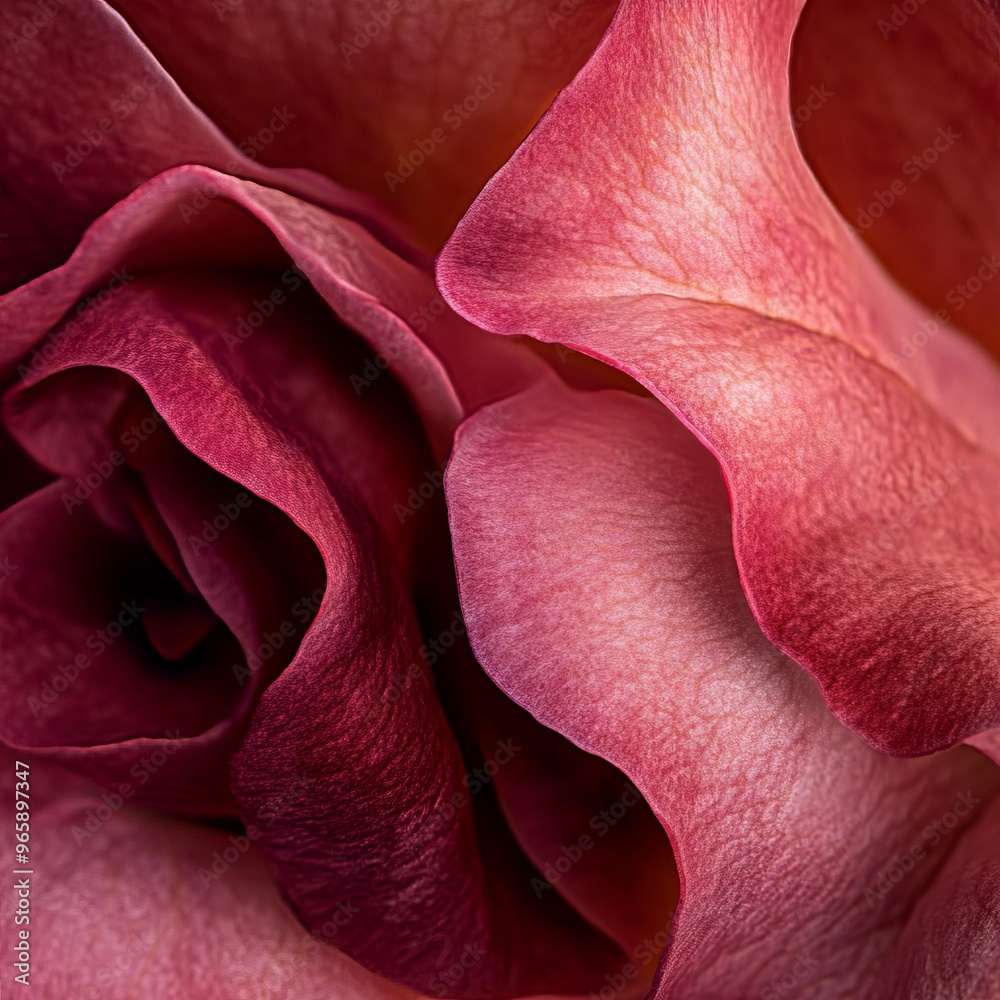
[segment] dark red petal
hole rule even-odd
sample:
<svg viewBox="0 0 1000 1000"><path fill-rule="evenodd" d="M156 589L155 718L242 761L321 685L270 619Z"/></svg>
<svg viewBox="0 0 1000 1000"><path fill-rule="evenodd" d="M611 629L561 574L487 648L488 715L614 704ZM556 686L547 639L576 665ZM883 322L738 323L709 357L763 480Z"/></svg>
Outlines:
<svg viewBox="0 0 1000 1000"><path fill-rule="evenodd" d="M85 292L91 293L75 308L99 314L107 301L144 271L200 265L278 267L279 275L287 265L286 253L328 303L340 321L363 337L373 352L350 378L353 393L362 395L388 365L404 387L423 420L437 457L444 462L455 425L469 412L543 376L548 367L527 348L484 333L459 318L445 305L426 272L396 255L356 223L279 192L198 167L181 167L158 176L92 225L71 259L63 266L0 298L0 315L8 332L0 346L0 367L13 366L23 354L21 375L43 361L53 342L46 334ZM190 207L209 188L214 197L196 212Z"/></svg>
<svg viewBox="0 0 1000 1000"><path fill-rule="evenodd" d="M344 928L339 944L364 965L439 995L496 996L584 989L621 962L618 949L556 894L538 901L530 885L532 867L500 824L478 829L471 809L446 814L441 807L464 793L465 765L438 702L404 579L401 536L411 525L385 518L387 504L409 466L388 461L374 464L343 441L372 433L356 392L330 391L320 372L296 382L296 393L315 389L309 416L295 413L300 400L286 383L307 334L324 354L322 335L345 335L331 319L328 328L299 315L292 301L274 310L275 326L229 346L240 317L250 315L270 287L204 268L171 276L141 276L49 337L43 357L26 372L27 394L44 389L45 376L75 365L121 370L138 383L186 451L283 513L309 536L324 562L328 584L314 622L302 611L309 592L275 608L257 635L239 632L252 676L269 674L274 649L296 648L295 655L258 704L245 743L233 763L233 784L244 818L297 913L313 931L338 918L337 901L351 897L366 915ZM196 499L206 493L205 473L191 472L157 447L153 456L140 449L132 459L193 580L202 587ZM334 264L363 279L375 274L397 297L426 279L376 247L371 257L346 251ZM308 258L319 284L331 289L346 310L359 301L378 321L396 317L333 271ZM42 280L7 299L16 309L40 311ZM404 678L406 697L390 702L373 726L371 709ZM455 398L435 359L410 333L424 352L444 399ZM361 242L363 235L333 221L327 225L340 237ZM61 429L59 454L70 454L71 430ZM457 979L449 970L471 956L476 960ZM318 241L327 233L303 226L306 235ZM328 377L345 377L327 358Z"/></svg>
<svg viewBox="0 0 1000 1000"><path fill-rule="evenodd" d="M121 1L116 4L185 90L240 147L262 163L320 171L351 188L379 197L412 223L428 246L440 247L460 215L590 53L614 11L614 0L566 0L560 5L543 0L461 3L450 0L378 0L367 6L269 0L172 3Z"/></svg>
<svg viewBox="0 0 1000 1000"><path fill-rule="evenodd" d="M150 593L170 593L169 587L149 564L149 554L109 531L87 507L68 511L63 499L74 486L70 481L58 481L0 515L0 545L17 570L0 589L5 699L0 717L0 735L9 746L34 749L37 755L61 760L113 789L127 783L136 799L189 812L232 813L225 764L237 745L240 715L245 716L250 702L233 682L230 664L239 656L239 647L222 628L188 655L181 675L159 663L149 644L142 621Z"/></svg>
<svg viewBox="0 0 1000 1000"><path fill-rule="evenodd" d="M141 183L167 168L186 163L200 163L277 186L369 224L397 247L403 245L386 213L370 198L346 190L306 169L274 170L260 164L233 145L189 98L119 16L103 2L41 4L31 0L12 0L0 9L0 34L5 40L5 57L0 65L0 85L6 130L0 157L0 208L3 230L0 240L0 291L14 286L65 260L87 225ZM214 197L214 188L203 185L189 210L194 214Z"/></svg>
<svg viewBox="0 0 1000 1000"><path fill-rule="evenodd" d="M991 178L1000 149L1000 14L987 0L960 0L947 4L911 2L875 7L863 0L809 0L792 48L792 96L803 152L836 206L896 278L931 311L943 309L955 325L971 332L995 357L1000 356L1000 281L993 280L1000 270L1000 197Z"/></svg>

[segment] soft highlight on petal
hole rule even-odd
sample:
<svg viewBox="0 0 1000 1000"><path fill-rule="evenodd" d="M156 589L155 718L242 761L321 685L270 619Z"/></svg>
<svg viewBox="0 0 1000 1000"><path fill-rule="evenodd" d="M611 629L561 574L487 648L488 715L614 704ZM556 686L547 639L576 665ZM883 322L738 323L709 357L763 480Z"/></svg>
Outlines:
<svg viewBox="0 0 1000 1000"><path fill-rule="evenodd" d="M746 605L730 542L726 490L712 457L681 424L654 402L616 393L531 392L466 422L446 478L460 587L473 647L485 669L509 696L582 747L611 761L634 780L671 834L681 878L681 902L653 994L657 999L763 995L793 969L799 996L853 999L883 997L876 981L914 907L949 856L963 845L962 832L1000 788L1000 771L966 746L921 760L899 760L876 753L830 717L809 676L765 640ZM912 848L915 861L902 882L885 883L884 872Z"/></svg>
<svg viewBox="0 0 1000 1000"><path fill-rule="evenodd" d="M439 285L454 307L486 329L568 344L621 368L670 406L718 456L732 492L736 552L751 607L769 638L814 673L836 715L875 746L901 755L937 751L1000 721L997 674L1000 609L1000 530L993 501L1000 487L1000 371L952 331L925 332L929 318L887 280L826 200L797 149L788 103L787 59L800 4L786 3L656 7L627 1L592 60L470 210L438 261ZM913 347L908 360L897 354L901 342Z"/></svg>

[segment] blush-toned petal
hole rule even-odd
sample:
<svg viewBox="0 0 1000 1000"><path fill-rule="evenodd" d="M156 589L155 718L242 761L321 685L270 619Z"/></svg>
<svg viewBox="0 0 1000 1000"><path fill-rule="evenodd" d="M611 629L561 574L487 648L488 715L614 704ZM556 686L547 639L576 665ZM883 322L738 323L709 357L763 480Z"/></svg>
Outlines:
<svg viewBox="0 0 1000 1000"><path fill-rule="evenodd" d="M14 955L19 930L30 932L30 993L46 1000L133 1000L139 996L176 1000L260 1000L284 995L302 1000L327 1000L332 995L353 1000L406 1000L416 995L359 967L336 947L338 925L322 937L309 936L289 909L255 847L239 833L187 823L135 809L32 761L30 767L31 802L31 850L38 863L31 879L30 925L16 927L12 919L3 921L3 949L10 957L0 972L5 993L25 988L15 981ZM13 914L17 902L16 888L4 887L4 913ZM12 795L13 759L4 754L5 790ZM342 900L341 920L359 916L351 900ZM14 862L9 848L4 848L5 861Z"/></svg>
<svg viewBox="0 0 1000 1000"><path fill-rule="evenodd" d="M658 403L615 392L587 394L538 390L471 418L460 433L446 480L462 601L473 647L485 669L511 698L585 749L608 759L632 778L670 833L681 875L681 901L653 994L658 998L760 996L788 973L803 998L880 998L876 981L915 905L980 809L1000 788L1000 771L967 746L922 759L892 759L871 749L831 717L809 676L766 641L746 604L732 551L726 489L712 455ZM884 875L903 855L914 858L903 880ZM922 831L939 819L945 832L935 839Z"/></svg>
<svg viewBox="0 0 1000 1000"><path fill-rule="evenodd" d="M751 606L768 637L813 673L836 715L877 747L903 754L936 751L1000 721L997 678L1000 563L1000 531L993 502L1000 488L1000 372L973 347L923 313L885 278L823 195L798 152L788 106L787 59L798 3L650 7L627 1L595 56L469 212L439 260L439 282L449 302L485 328L569 344L625 370L675 411L718 456L731 489L737 557Z"/></svg>
<svg viewBox="0 0 1000 1000"><path fill-rule="evenodd" d="M1000 22L996 6L974 0L947 4L889 5L881 9L861 0L809 0L795 38L792 63L792 102L804 155L839 210L896 278L932 312L943 309L952 323L974 334L997 357L1000 352L1000 281L993 280L1000 270L1000 197L989 179L1000 152Z"/></svg>
<svg viewBox="0 0 1000 1000"><path fill-rule="evenodd" d="M45 336L73 306L76 314L100 307L144 271L203 266L278 268L277 291L288 287L279 277L293 263L331 307L338 320L366 340L372 352L347 378L353 393L360 397L389 366L419 412L436 456L443 464L453 432L463 414L541 378L547 367L530 349L483 332L457 316L442 300L427 272L396 254L357 223L278 191L194 166L165 171L92 225L67 264L0 298L0 363L6 371L20 363L28 373L52 348L54 338ZM244 326L227 331L235 338L244 335L249 323L265 319L250 309ZM208 189L213 195L196 212L193 208Z"/></svg>
<svg viewBox="0 0 1000 1000"><path fill-rule="evenodd" d="M438 689L458 735L471 734L478 754L476 766L471 769L470 790L479 798L495 788L497 802L515 837L537 869L530 882L536 898L561 894L594 925L600 927L629 954L647 938L668 931L677 900L678 875L669 841L655 814L624 774L600 757L585 752L506 697L482 671L462 636L447 650L446 662L437 674ZM641 978L648 987L656 965L643 968Z"/></svg>
<svg viewBox="0 0 1000 1000"><path fill-rule="evenodd" d="M223 0L217 3L184 2L182 18L169 3L120 1L115 4L163 62L188 95L218 123L231 140L261 163L309 168L382 200L408 221L428 246L439 247L490 175L508 158L558 91L587 59L614 11L614 0L568 0L555 4L540 0L479 0L472 4L446 0L383 0L375 4ZM272 130L268 126L277 110L280 124Z"/></svg>

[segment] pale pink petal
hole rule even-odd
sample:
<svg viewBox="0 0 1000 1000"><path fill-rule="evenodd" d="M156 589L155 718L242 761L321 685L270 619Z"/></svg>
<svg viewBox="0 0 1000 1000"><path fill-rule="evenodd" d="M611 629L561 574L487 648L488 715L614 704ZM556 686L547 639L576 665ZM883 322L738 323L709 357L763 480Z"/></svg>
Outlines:
<svg viewBox="0 0 1000 1000"><path fill-rule="evenodd" d="M809 676L764 639L743 596L731 545L727 493L712 456L658 403L623 394L533 390L498 409L486 409L463 426L446 480L463 608L477 658L503 690L542 722L622 769L638 786L671 835L681 880L681 900L654 997L756 997L790 974L798 997L880 999L877 976L897 945L910 913L983 804L1000 790L1000 772L976 751L963 747L923 759L894 759L871 749L831 717ZM902 882L886 875L896 858L921 847ZM954 810L945 834L932 843L923 828Z"/></svg>

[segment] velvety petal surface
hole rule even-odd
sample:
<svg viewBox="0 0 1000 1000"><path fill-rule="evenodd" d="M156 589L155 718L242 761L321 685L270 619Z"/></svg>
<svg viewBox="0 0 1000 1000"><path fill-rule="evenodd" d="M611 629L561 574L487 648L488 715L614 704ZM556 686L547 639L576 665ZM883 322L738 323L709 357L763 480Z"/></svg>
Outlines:
<svg viewBox="0 0 1000 1000"><path fill-rule="evenodd" d="M12 957L19 929L29 930L31 965L29 992L43 1000L133 1000L139 996L170 1000L260 1000L283 996L306 1000L326 1000L333 995L351 1000L405 1000L416 995L361 968L336 947L338 927L323 938L309 936L286 905L257 850L231 831L201 827L120 804L113 812L98 793L35 761L30 764L32 813L31 844L39 867L31 879L30 924L17 927L11 918L18 900L9 882L3 892L3 948ZM0 971L5 992L21 990L11 958ZM13 795L14 760L4 755L5 793ZM361 913L345 900L341 919L359 918ZM15 860L8 846L4 847L5 863Z"/></svg>
<svg viewBox="0 0 1000 1000"><path fill-rule="evenodd" d="M1000 373L975 347L925 314L888 281L824 196L798 151L789 106L787 64L800 4L783 2L662 6L625 2L596 54L469 212L438 261L439 285L455 308L487 329L565 343L622 368L674 410L718 457L731 490L736 554L752 609L768 637L814 674L836 716L879 748L905 755L939 750L1000 721L998 674L1000 545L995 499L1000 493Z"/></svg>
<svg viewBox="0 0 1000 1000"><path fill-rule="evenodd" d="M23 388L5 396L5 421L33 457L66 477L2 515L4 548L23 569L3 589L4 685L12 694L1 717L5 742L61 759L112 788L128 782L136 799L187 812L233 812L226 764L238 745L261 688L292 658L292 642L260 671L241 670L243 651L256 649L260 635L281 625L287 608L303 596L318 594L309 606L314 613L323 590L324 575L311 542L275 508L197 460L181 446L134 382L107 368L72 367L74 346L61 336L61 351L31 373ZM104 321L122 320L110 308Z"/></svg>
<svg viewBox="0 0 1000 1000"><path fill-rule="evenodd" d="M177 3L121 0L115 4L163 62L180 86L241 148L268 165L306 167L380 199L409 221L427 245L439 247L488 178L510 155L557 92L586 60L614 11L614 0L478 0L474 4L447 0L350 0L327 4L281 0L220 0ZM272 132L268 127L276 109L292 120Z"/></svg>
<svg viewBox="0 0 1000 1000"><path fill-rule="evenodd" d="M948 910L947 893L938 897L936 874L944 865L975 865L982 852L975 818L1000 789L1000 771L976 751L965 746L922 759L896 759L874 751L830 716L811 678L763 637L746 603L731 546L727 492L713 457L658 403L615 392L534 391L468 420L460 432L446 483L463 608L477 658L502 689L543 723L620 768L634 781L671 835L681 879L681 902L652 996L721 1000L768 995L856 999L891 995L877 981L907 935L922 935L908 924L916 906ZM948 982L934 969L924 979L945 990Z"/></svg>
<svg viewBox="0 0 1000 1000"><path fill-rule="evenodd" d="M19 360L27 372L40 363L59 339L45 336L72 308L76 315L100 313L110 299L144 270L204 266L276 267L279 276L293 263L326 301L341 323L359 334L373 350L348 378L353 394L362 396L389 366L415 405L439 462L445 461L452 434L463 414L541 378L548 367L528 347L487 334L461 319L444 303L425 270L404 260L355 222L278 191L191 165L163 173L113 208L90 228L70 261L0 299L0 364L14 368ZM257 322L252 302L243 320ZM288 289L279 277L273 290ZM230 337L241 335L234 321ZM199 203L207 189L213 197Z"/></svg>
<svg viewBox="0 0 1000 1000"><path fill-rule="evenodd" d="M30 318L19 331L24 351L91 279L86 269L107 266L124 245L139 246L135 271L102 301L58 326L22 367L28 397L72 367L116 369L138 384L189 458L139 450L131 464L149 503L128 497L146 540L178 578L200 585L216 560L243 569L197 527L204 515L197 503L220 474L254 499L241 520L261 544L256 555L281 553L279 578L295 560L251 519L259 501L268 504L305 533L323 562L327 588L269 597L267 615L227 621L242 643L246 666L236 680L270 679L232 769L233 788L243 817L299 918L313 931L338 920L340 900L351 898L366 915L345 927L337 943L368 967L438 995L497 996L584 989L620 963L619 949L555 893L539 902L530 888L531 864L502 824L482 824L478 809L446 814L442 807L465 788L465 764L436 697L407 583L418 528L389 509L414 474L432 470L412 445L422 426L387 376L359 392L349 377L360 360L356 342L336 361L337 339L351 336L304 280L335 300L337 315L368 332L402 329L419 351L410 372L423 373L442 400L462 406L443 368L396 314L347 278L379 282L402 304L429 280L391 255L356 228L279 194L292 224L326 252L300 255L296 272L239 209L206 220L199 267L169 273L156 269L177 262L191 237L155 227L177 207L170 186L192 172L186 170L156 180L114 216L88 233L91 251L7 298L8 315ZM79 450L72 424L53 432L49 413L87 415L87 400L106 398L78 387L63 403L36 411L27 400L11 403L17 433L38 458L60 470ZM467 397L502 384L503 358L528 349L499 341L498 363ZM404 677L408 696L389 702L374 727L369 709ZM143 223L165 237L149 250L149 231L123 225L122 215L138 206ZM392 412L402 417L393 441L385 442L378 422ZM310 344L317 370L289 383ZM251 260L234 269L224 252L235 244ZM205 596L221 618L238 596L214 602L208 586ZM446 442L452 426L428 419L428 430ZM272 323L249 322L249 335L239 325L258 312ZM434 334L447 341L445 315ZM285 236L278 215L264 215ZM347 240L336 253L331 234ZM185 468L192 455L205 467Z"/></svg>

